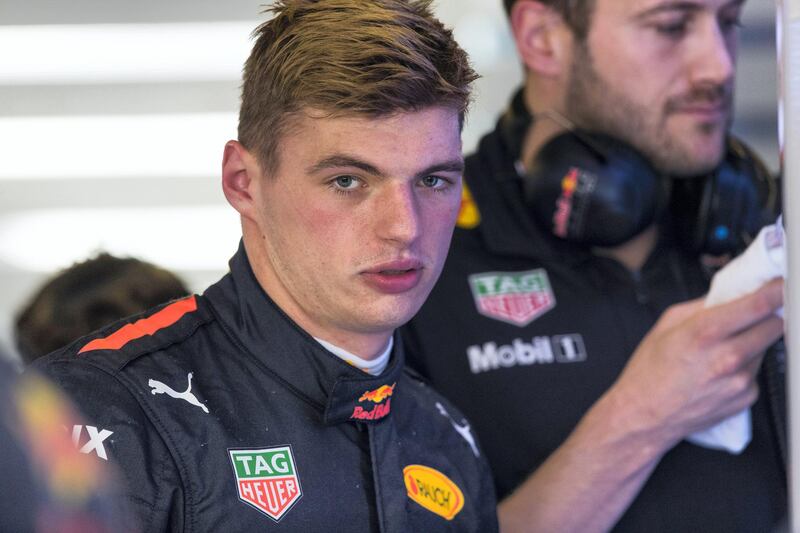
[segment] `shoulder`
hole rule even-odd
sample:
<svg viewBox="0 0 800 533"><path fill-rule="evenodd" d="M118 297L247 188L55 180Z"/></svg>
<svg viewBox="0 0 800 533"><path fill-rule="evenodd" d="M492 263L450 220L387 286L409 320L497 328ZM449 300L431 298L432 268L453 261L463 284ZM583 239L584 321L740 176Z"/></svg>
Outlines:
<svg viewBox="0 0 800 533"><path fill-rule="evenodd" d="M32 366L39 371L50 374L60 369L79 367L92 367L110 374L118 374L133 361L167 349L175 349L190 338L200 327L212 320L213 316L205 306L201 296L191 296L170 302L136 315L122 319L84 337L80 338L63 348L35 361Z"/></svg>
<svg viewBox="0 0 800 533"><path fill-rule="evenodd" d="M119 466L125 478L130 502L144 525L162 523L175 505L179 505L184 490L181 476L183 460L177 452L181 437L175 425L177 417L168 410L154 408L151 378L155 369L165 368L175 372L188 368L199 347L195 338L198 331L214 319L201 296L191 296L118 321L34 362L29 371L43 374L61 388L78 407L86 423L72 427L72 437L83 453L89 455L101 465L112 461ZM160 489L164 486L181 487L166 496ZM151 465L158 473L153 476L151 468L141 465Z"/></svg>
<svg viewBox="0 0 800 533"><path fill-rule="evenodd" d="M202 348L193 338L201 327L214 319L200 296L189 296L121 320L80 339L61 349L35 361L29 368L44 375L63 389L86 415L112 423L119 416L136 418L144 426L147 418L145 400L149 395L148 379L157 367L174 372L182 372L191 365L192 358L201 356Z"/></svg>

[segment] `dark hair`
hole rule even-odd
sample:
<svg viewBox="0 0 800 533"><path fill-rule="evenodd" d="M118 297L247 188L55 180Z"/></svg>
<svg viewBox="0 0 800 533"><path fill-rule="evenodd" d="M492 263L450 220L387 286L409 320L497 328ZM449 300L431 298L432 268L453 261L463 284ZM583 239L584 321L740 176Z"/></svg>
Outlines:
<svg viewBox="0 0 800 533"><path fill-rule="evenodd" d="M595 0L537 0L538 2L551 8L561 15L565 22L571 29L576 37L581 40L585 39L588 33L595 4ZM503 0L506 11L509 16L513 6L518 0Z"/></svg>
<svg viewBox="0 0 800 533"><path fill-rule="evenodd" d="M102 253L95 257L67 268L47 281L17 315L15 322L15 336L17 347L23 360L27 364L37 358L63 346L82 336L119 319L145 310L162 303L187 295L189 292L180 279L168 271L146 262L131 258L118 258L106 253Z"/></svg>
<svg viewBox="0 0 800 533"><path fill-rule="evenodd" d="M270 10L275 16L254 31L256 41L244 69L238 136L243 146L253 152L265 171L277 168L277 146L290 118L306 108L336 116L353 114L379 117L402 111L415 111L437 105L453 107L463 119L470 101L470 85L478 77L470 66L466 54L455 41L450 30L434 17L428 0L279 0Z"/></svg>

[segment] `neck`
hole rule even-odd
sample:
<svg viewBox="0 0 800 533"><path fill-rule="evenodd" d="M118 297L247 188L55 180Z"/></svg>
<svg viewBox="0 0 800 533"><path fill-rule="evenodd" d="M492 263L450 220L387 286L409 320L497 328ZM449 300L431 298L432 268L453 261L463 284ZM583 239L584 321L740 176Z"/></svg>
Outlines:
<svg viewBox="0 0 800 533"><path fill-rule="evenodd" d="M520 160L525 168L529 169L542 146L555 136L566 130L565 120L554 119L550 117L564 117L558 107L542 94L534 90L533 85L530 81L525 87L524 92L525 103L529 112L535 117L525 136L521 149ZM542 92L547 92L544 86Z"/></svg>
<svg viewBox="0 0 800 533"><path fill-rule="evenodd" d="M653 225L628 241L616 247L606 248L596 247L592 249L593 253L614 259L633 272L641 270L644 264L654 249L656 245L658 237L658 230L656 225Z"/></svg>

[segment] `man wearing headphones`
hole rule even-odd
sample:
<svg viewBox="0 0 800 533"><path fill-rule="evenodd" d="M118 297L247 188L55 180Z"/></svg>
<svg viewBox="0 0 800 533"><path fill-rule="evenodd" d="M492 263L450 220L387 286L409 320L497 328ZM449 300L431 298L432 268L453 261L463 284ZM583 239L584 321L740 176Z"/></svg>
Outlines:
<svg viewBox="0 0 800 533"><path fill-rule="evenodd" d="M771 282L755 292L721 306L705 308L700 298L708 289L711 259L739 252L776 206L774 182L748 149L729 135L737 33L743 0L505 0L516 42L526 70L525 84L495 130L482 139L477 153L467 159L462 207L451 251L440 279L422 310L404 331L413 365L469 416L495 473L503 531L772 531L787 512L779 394L780 370L764 351L780 337L783 323L772 312L781 305L781 282ZM722 449L724 443L698 445L685 440L752 405L752 440L739 454Z"/></svg>

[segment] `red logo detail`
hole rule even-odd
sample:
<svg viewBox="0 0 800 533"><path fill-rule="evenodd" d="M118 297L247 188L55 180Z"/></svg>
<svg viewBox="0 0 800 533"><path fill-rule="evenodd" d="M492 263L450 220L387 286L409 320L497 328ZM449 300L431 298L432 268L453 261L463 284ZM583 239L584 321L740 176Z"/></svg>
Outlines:
<svg viewBox="0 0 800 533"><path fill-rule="evenodd" d="M561 184L562 188L562 193L556 202L556 210L553 216L553 233L558 236L563 238L567 237L569 221L572 210L574 194L578 184L579 170L573 167L563 179Z"/></svg>
<svg viewBox="0 0 800 533"><path fill-rule="evenodd" d="M383 385L377 389L369 391L365 391L359 398L358 402L371 402L376 404L371 410L367 410L360 406L356 406L350 418L357 420L378 420L388 415L391 408L391 399L396 383L389 385Z"/></svg>
<svg viewBox="0 0 800 533"><path fill-rule="evenodd" d="M378 420L383 418L390 413L391 405L391 399L389 399L383 404L375 405L372 410L368 411L364 409L360 406L356 406L351 416L351 419L362 420Z"/></svg>
<svg viewBox="0 0 800 533"><path fill-rule="evenodd" d="M159 330L170 326L175 323L186 314L197 310L197 305L195 295L176 301L150 316L125 325L107 337L95 339L80 349L79 354L95 350L118 350L129 342L148 335L152 335Z"/></svg>
<svg viewBox="0 0 800 533"><path fill-rule="evenodd" d="M279 519L287 509L301 495L295 476L278 478L239 480L239 493L242 499L263 511L274 519Z"/></svg>
<svg viewBox="0 0 800 533"><path fill-rule="evenodd" d="M553 296L547 292L535 292L533 293L516 293L482 297L478 302L479 310L486 314L502 318L519 325L524 325L530 322L531 318L539 315L544 311L553 307L555 303Z"/></svg>
<svg viewBox="0 0 800 533"><path fill-rule="evenodd" d="M372 391L367 391L359 398L358 402L370 401L374 403L381 403L387 398L391 397L396 383L390 386L388 385L383 385L377 389Z"/></svg>

